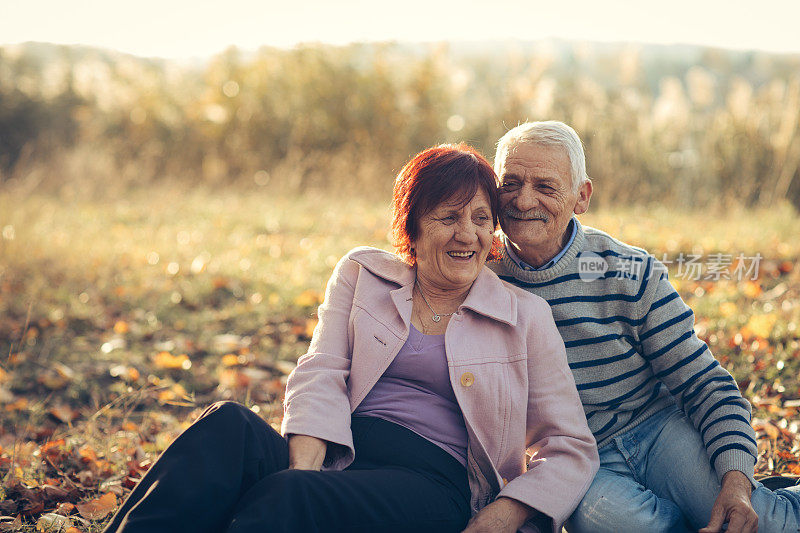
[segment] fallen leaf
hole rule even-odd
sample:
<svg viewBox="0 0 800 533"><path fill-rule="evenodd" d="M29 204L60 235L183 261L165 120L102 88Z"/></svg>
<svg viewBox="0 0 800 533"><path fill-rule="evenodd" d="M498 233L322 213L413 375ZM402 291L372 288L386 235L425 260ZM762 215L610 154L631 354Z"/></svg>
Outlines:
<svg viewBox="0 0 800 533"><path fill-rule="evenodd" d="M21 411L27 408L28 404L28 400L25 398L20 398L15 401L11 403L4 406L5 411L10 412Z"/></svg>
<svg viewBox="0 0 800 533"><path fill-rule="evenodd" d="M779 438L780 434L780 429L770 422L764 423L753 427L757 431L763 431L770 439L775 440Z"/></svg>
<svg viewBox="0 0 800 533"><path fill-rule="evenodd" d="M223 366L229 367L234 366L240 364L238 355L228 353L230 354L223 355L221 362L222 361Z"/></svg>
<svg viewBox="0 0 800 533"><path fill-rule="evenodd" d="M191 366L191 362L187 354L173 355L165 350L156 354L153 358L153 362L157 368L166 369L181 369L188 370Z"/></svg>
<svg viewBox="0 0 800 533"><path fill-rule="evenodd" d="M72 513L75 509L75 505L69 502L61 502L58 506L55 512L61 515L66 516Z"/></svg>
<svg viewBox="0 0 800 533"><path fill-rule="evenodd" d="M95 461L98 459L98 455L92 447L88 445L84 445L78 450L78 454L82 461L87 464Z"/></svg>
<svg viewBox="0 0 800 533"><path fill-rule="evenodd" d="M69 518L53 513L47 513L40 516L39 520L37 521L36 530L41 532L54 533L59 533L64 531L73 526L72 522Z"/></svg>
<svg viewBox="0 0 800 533"><path fill-rule="evenodd" d="M100 497L86 502L77 504L76 507L80 515L90 520L99 520L111 513L117 507L117 498L115 494L111 493L106 493Z"/></svg>
<svg viewBox="0 0 800 533"><path fill-rule="evenodd" d="M63 488L48 484L46 484L41 487L44 493L48 500L53 501L62 501L68 498L69 492Z"/></svg>
<svg viewBox="0 0 800 533"><path fill-rule="evenodd" d="M21 515L17 515L15 519L11 522L2 524L2 530L7 532L16 531L20 531L23 526L22 522Z"/></svg>
<svg viewBox="0 0 800 533"><path fill-rule="evenodd" d="M226 388L247 388L250 384L250 379L236 368L222 368L220 372L219 382L221 387Z"/></svg>

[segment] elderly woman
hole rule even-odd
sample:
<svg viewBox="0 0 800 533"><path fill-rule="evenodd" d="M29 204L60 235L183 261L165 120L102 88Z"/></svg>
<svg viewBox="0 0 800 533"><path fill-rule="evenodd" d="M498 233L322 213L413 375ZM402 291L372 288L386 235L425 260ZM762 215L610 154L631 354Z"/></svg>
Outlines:
<svg viewBox="0 0 800 533"><path fill-rule="evenodd" d="M400 171L394 187L392 227L398 254L371 248L355 248L339 262L329 282L309 351L300 359L287 384L282 437L248 409L228 401L213 405L164 452L113 518L106 532L215 531L241 532L272 531L469 531L514 532L527 523L558 532L589 486L598 464L595 442L585 420L561 340L548 307L542 299L499 280L483 263L495 254L498 201L494 171L482 156L467 145L444 145L420 152Z"/></svg>

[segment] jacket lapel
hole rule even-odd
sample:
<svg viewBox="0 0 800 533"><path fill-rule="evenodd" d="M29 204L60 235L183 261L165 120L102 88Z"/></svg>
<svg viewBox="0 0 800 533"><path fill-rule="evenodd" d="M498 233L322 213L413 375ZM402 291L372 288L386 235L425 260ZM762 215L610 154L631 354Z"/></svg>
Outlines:
<svg viewBox="0 0 800 533"><path fill-rule="evenodd" d="M400 260L395 254L373 248L365 247L351 254L351 258L375 275L399 285L399 288L391 291L391 297L397 310L407 329L412 307L411 297L417 269ZM487 317L515 326L517 322L517 296L485 265L481 270L462 306Z"/></svg>

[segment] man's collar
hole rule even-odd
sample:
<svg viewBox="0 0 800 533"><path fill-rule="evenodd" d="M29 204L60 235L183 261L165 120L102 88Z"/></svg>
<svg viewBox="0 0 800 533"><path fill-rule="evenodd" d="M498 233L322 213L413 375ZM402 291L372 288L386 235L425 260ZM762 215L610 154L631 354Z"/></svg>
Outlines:
<svg viewBox="0 0 800 533"><path fill-rule="evenodd" d="M487 317L515 326L517 321L517 296L490 270L484 266L473 284L467 297L462 306ZM416 281L416 268L411 266L404 262L395 254L374 248L366 247L361 247L350 253L350 259L360 264L374 275L397 284L404 288L411 286Z"/></svg>

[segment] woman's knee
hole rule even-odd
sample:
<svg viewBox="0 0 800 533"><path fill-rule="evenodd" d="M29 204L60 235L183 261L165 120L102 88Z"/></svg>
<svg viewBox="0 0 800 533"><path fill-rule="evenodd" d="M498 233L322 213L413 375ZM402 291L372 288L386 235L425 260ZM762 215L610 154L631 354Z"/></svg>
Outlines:
<svg viewBox="0 0 800 533"><path fill-rule="evenodd" d="M247 439L253 437L260 441L268 442L284 439L270 427L268 423L242 404L231 401L220 401L209 406L193 424L193 430L205 433L210 431L215 435L225 435L229 441L236 436L241 436Z"/></svg>
<svg viewBox="0 0 800 533"><path fill-rule="evenodd" d="M231 416L248 417L248 413L252 413L252 411L240 403L228 400L222 400L214 403L207 407L205 411L200 416L201 419L212 415L216 416L231 417Z"/></svg>
<svg viewBox="0 0 800 533"><path fill-rule="evenodd" d="M209 406L200 416L197 421L211 421L229 428L256 423L260 423L267 424L259 416L243 405L239 403L231 401L219 401Z"/></svg>

